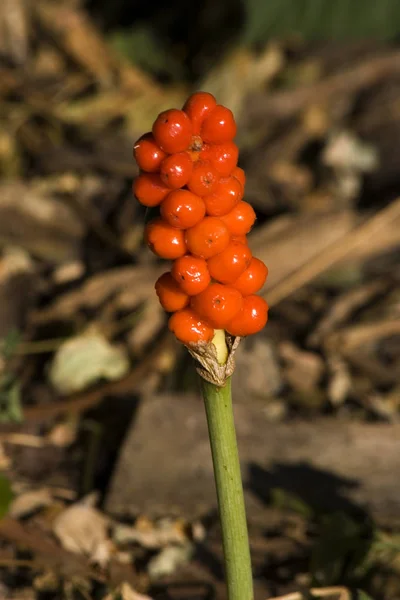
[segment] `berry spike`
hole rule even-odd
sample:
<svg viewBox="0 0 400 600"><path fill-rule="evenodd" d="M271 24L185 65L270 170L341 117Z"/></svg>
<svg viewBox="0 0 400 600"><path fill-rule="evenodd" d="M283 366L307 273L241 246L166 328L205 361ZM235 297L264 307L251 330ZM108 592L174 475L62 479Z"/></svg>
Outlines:
<svg viewBox="0 0 400 600"><path fill-rule="evenodd" d="M210 343L216 329L217 335L246 336L261 330L268 318L268 308L264 299L256 295L266 281L268 270L262 261L252 255L247 243L247 236L255 222L256 216L252 206L243 200L246 178L244 170L238 166L239 149L234 142L237 126L231 109L219 104L211 93L199 91L189 97L181 110L174 108L161 112L155 120L151 132L145 134L134 144L133 155L141 171L133 185L133 192L140 203L154 211L156 215L145 227L145 239L150 249L159 257L173 261L172 268L157 280L155 287L160 303L166 311L172 313L168 325L179 340L188 345Z"/></svg>

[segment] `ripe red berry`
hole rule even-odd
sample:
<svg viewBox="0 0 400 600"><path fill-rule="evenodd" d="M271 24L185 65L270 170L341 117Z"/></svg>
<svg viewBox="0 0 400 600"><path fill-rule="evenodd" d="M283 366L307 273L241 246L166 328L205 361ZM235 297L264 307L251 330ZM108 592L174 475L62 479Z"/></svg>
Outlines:
<svg viewBox="0 0 400 600"><path fill-rule="evenodd" d="M195 295L204 291L210 283L211 279L207 264L207 262L202 258L190 255L186 255L176 260L175 260L171 270L171 274L177 283L185 293L191 296Z"/></svg>
<svg viewBox="0 0 400 600"><path fill-rule="evenodd" d="M134 180L133 187L133 192L139 202L143 205L149 207L153 207L158 206L171 190L165 186L158 174L154 173L142 173Z"/></svg>
<svg viewBox="0 0 400 600"><path fill-rule="evenodd" d="M252 258L248 267L231 285L245 296L252 295L259 291L263 287L268 275L268 269L264 263L257 258L253 257Z"/></svg>
<svg viewBox="0 0 400 600"><path fill-rule="evenodd" d="M201 293L195 296L191 300L191 306L194 311L209 322L215 329L224 329L227 323L231 321L240 310L243 304L243 299L241 294L236 290L228 286L217 283L212 283Z"/></svg>
<svg viewBox="0 0 400 600"><path fill-rule="evenodd" d="M153 125L152 131L155 139L159 146L166 152L171 154L187 150L190 144L192 136L192 125L190 120L186 113L181 110L173 109L161 112L158 116Z"/></svg>
<svg viewBox="0 0 400 600"><path fill-rule="evenodd" d="M244 201L240 201L229 213L219 218L226 224L232 236L237 236L246 235L251 229L256 219L256 215L251 205Z"/></svg>
<svg viewBox="0 0 400 600"><path fill-rule="evenodd" d="M211 341L214 335L214 330L212 326L202 319L193 311L189 309L184 309L176 312L170 317L168 324L169 328L175 335L178 340L185 344L195 344L201 342L207 342Z"/></svg>
<svg viewBox="0 0 400 600"><path fill-rule="evenodd" d="M152 134L150 133L146 133L135 142L133 150L134 157L140 169L147 172L156 172L159 170L161 163L166 156L165 152L157 145Z"/></svg>
<svg viewBox="0 0 400 600"><path fill-rule="evenodd" d="M200 154L201 159L209 160L221 176L224 177L230 176L233 172L237 164L239 153L237 145L232 142L227 142L223 144L204 144Z"/></svg>
<svg viewBox="0 0 400 600"><path fill-rule="evenodd" d="M160 276L155 285L155 289L161 305L166 312L173 312L185 308L189 302L189 297L181 288L172 276L170 272L167 272Z"/></svg>
<svg viewBox="0 0 400 600"><path fill-rule="evenodd" d="M160 218L156 218L148 223L145 229L145 241L153 252L161 258L173 260L182 256L186 253L186 246L184 236L184 232L171 226Z"/></svg>
<svg viewBox="0 0 400 600"><path fill-rule="evenodd" d="M187 184L191 175L193 167L193 163L188 152L182 152L170 155L163 160L160 167L160 178L166 186L173 189L181 188Z"/></svg>
<svg viewBox="0 0 400 600"><path fill-rule="evenodd" d="M232 174L232 176L236 177L236 179L238 179L242 186L244 192L244 190L246 181L246 177L245 173L243 169L237 166L233 169Z"/></svg>
<svg viewBox="0 0 400 600"><path fill-rule="evenodd" d="M216 170L212 165L210 161L200 160L194 163L192 173L187 185L190 191L200 196L204 196L212 193L217 187L220 176Z"/></svg>
<svg viewBox="0 0 400 600"><path fill-rule="evenodd" d="M226 330L232 335L237 336L247 336L261 331L267 322L268 318L268 306L266 302L262 297L255 295L251 295L243 298L243 307L226 326Z"/></svg>
<svg viewBox="0 0 400 600"><path fill-rule="evenodd" d="M234 177L230 177L226 178L221 178L215 190L212 194L203 197L207 214L211 216L220 216L228 214L242 198L242 187L239 181Z"/></svg>
<svg viewBox="0 0 400 600"><path fill-rule="evenodd" d="M236 134L237 129L234 117L231 110L221 105L216 105L216 107L207 114L201 126L200 134L205 142L215 144L221 144L230 141L232 141Z"/></svg>
<svg viewBox="0 0 400 600"><path fill-rule="evenodd" d="M248 241L246 235L240 235L236 236L235 235L231 236L231 241L235 241L243 244L248 245Z"/></svg>
<svg viewBox="0 0 400 600"><path fill-rule="evenodd" d="M186 244L189 251L196 256L204 258L208 258L223 251L229 243L230 237L227 226L219 219L215 217L206 217L196 225L186 231Z"/></svg>
<svg viewBox="0 0 400 600"><path fill-rule="evenodd" d="M235 281L249 266L252 258L252 253L248 246L240 243L231 241L225 249L220 253L212 257L208 260L208 266L209 272L212 278L221 283L230 284Z"/></svg>
<svg viewBox="0 0 400 600"><path fill-rule="evenodd" d="M213 95L207 92L196 92L189 97L185 103L183 109L190 119L192 123L194 135L199 135L200 133L201 126L207 114L209 114L217 105L216 101Z"/></svg>
<svg viewBox="0 0 400 600"><path fill-rule="evenodd" d="M186 229L194 226L202 220L205 214L205 205L202 199L188 190L182 189L171 191L160 206L160 213L163 219L170 225L179 229Z"/></svg>

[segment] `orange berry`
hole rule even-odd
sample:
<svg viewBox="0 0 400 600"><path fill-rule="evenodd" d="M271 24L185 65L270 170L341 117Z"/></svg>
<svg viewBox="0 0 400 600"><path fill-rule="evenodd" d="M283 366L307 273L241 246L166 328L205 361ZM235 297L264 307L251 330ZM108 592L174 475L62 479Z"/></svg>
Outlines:
<svg viewBox="0 0 400 600"><path fill-rule="evenodd" d="M257 258L253 257L252 258L248 267L231 285L245 296L252 295L259 291L263 287L268 275L268 269L264 263Z"/></svg>
<svg viewBox="0 0 400 600"><path fill-rule="evenodd" d="M153 125L152 132L156 141L162 150L170 154L184 151L189 147L192 136L192 125L190 120L186 113L181 110L174 109L170 109L160 113L155 121Z"/></svg>
<svg viewBox="0 0 400 600"><path fill-rule="evenodd" d="M145 232L145 241L153 252L161 258L173 260L182 256L186 253L186 248L184 236L184 232L171 226L160 218L155 218L146 225Z"/></svg>
<svg viewBox="0 0 400 600"><path fill-rule="evenodd" d="M221 219L226 225L232 236L237 236L246 235L251 229L256 219L256 215L251 205L245 201L241 201L227 214L222 216Z"/></svg>
<svg viewBox="0 0 400 600"><path fill-rule="evenodd" d="M200 134L205 142L215 144L221 144L230 141L232 141L236 134L237 129L234 117L232 111L228 108L221 105L216 105L214 109L207 114L201 126Z"/></svg>
<svg viewBox="0 0 400 600"><path fill-rule="evenodd" d="M235 241L241 243L245 245L248 245L248 241L246 235L240 235L236 236L234 235L232 236L231 237L231 241Z"/></svg>
<svg viewBox="0 0 400 600"><path fill-rule="evenodd" d="M155 289L161 305L167 312L173 312L185 308L189 302L189 297L180 287L172 276L170 272L166 272L158 278L155 285Z"/></svg>
<svg viewBox="0 0 400 600"><path fill-rule="evenodd" d="M200 197L185 189L179 189L170 192L161 205L160 209L160 213L163 219L170 225L179 229L186 229L194 226L202 220L205 214L205 205L203 201Z"/></svg>
<svg viewBox="0 0 400 600"><path fill-rule="evenodd" d="M161 180L159 175L155 173L142 173L133 181L133 192L139 202L143 205L149 207L153 207L158 206L170 191Z"/></svg>
<svg viewBox="0 0 400 600"><path fill-rule="evenodd" d="M176 312L170 317L168 324L169 328L175 335L178 340L185 344L193 344L201 342L207 342L211 341L214 335L214 330L212 326L202 319L193 311L189 309L184 309Z"/></svg>
<svg viewBox="0 0 400 600"><path fill-rule="evenodd" d="M233 169L232 173L232 177L233 176L237 179L238 179L242 186L242 187L244 191L246 181L246 177L245 173L243 169L237 166Z"/></svg>
<svg viewBox="0 0 400 600"><path fill-rule="evenodd" d="M236 290L228 286L217 283L212 283L201 293L195 296L191 300L191 306L194 311L209 322L214 328L219 329L225 328L226 324L231 321L242 308L243 300L242 295Z"/></svg>
<svg viewBox="0 0 400 600"><path fill-rule="evenodd" d="M216 188L218 184L220 176L210 161L200 160L193 164L193 170L187 185L190 191L200 196L204 196L212 193Z"/></svg>
<svg viewBox="0 0 400 600"><path fill-rule="evenodd" d="M159 170L161 163L166 156L165 152L157 145L152 134L150 133L146 133L135 142L133 150L134 157L140 169L147 172L156 172Z"/></svg>
<svg viewBox="0 0 400 600"><path fill-rule="evenodd" d="M262 297L255 295L251 295L243 298L243 307L226 326L226 330L232 335L237 336L247 336L261 331L266 324L268 319L268 306L266 302Z"/></svg>
<svg viewBox="0 0 400 600"><path fill-rule="evenodd" d="M252 253L248 246L240 243L231 241L225 249L220 253L212 257L208 261L208 267L211 277L220 283L229 284L237 280L238 277L249 267L252 257Z"/></svg>
<svg viewBox="0 0 400 600"><path fill-rule="evenodd" d="M234 177L230 177L226 178L221 178L215 190L212 194L208 195L203 198L205 205L207 214L211 216L220 216L225 215L230 212L241 199L243 191L240 182Z"/></svg>
<svg viewBox="0 0 400 600"><path fill-rule="evenodd" d="M174 189L181 188L187 184L191 175L193 167L193 163L188 152L181 152L167 156L162 162L160 169L160 178L167 187Z"/></svg>
<svg viewBox="0 0 400 600"><path fill-rule="evenodd" d="M208 269L207 262L202 258L190 255L186 255L175 260L171 270L171 274L184 292L190 296L192 296L202 292L209 284L211 280L210 274Z"/></svg>
<svg viewBox="0 0 400 600"><path fill-rule="evenodd" d="M209 160L221 176L226 177L232 174L237 164L239 153L237 145L232 142L227 142L223 144L204 144L200 154L201 159Z"/></svg>
<svg viewBox="0 0 400 600"><path fill-rule="evenodd" d="M206 259L224 250L228 244L230 239L229 231L226 225L219 219L215 217L206 217L196 225L186 231L186 244L189 251L195 255Z"/></svg>
<svg viewBox="0 0 400 600"><path fill-rule="evenodd" d="M207 114L216 107L217 103L213 95L207 92L201 92L201 91L193 94L188 98L184 105L183 109L190 119L192 123L194 135L199 135L201 126Z"/></svg>

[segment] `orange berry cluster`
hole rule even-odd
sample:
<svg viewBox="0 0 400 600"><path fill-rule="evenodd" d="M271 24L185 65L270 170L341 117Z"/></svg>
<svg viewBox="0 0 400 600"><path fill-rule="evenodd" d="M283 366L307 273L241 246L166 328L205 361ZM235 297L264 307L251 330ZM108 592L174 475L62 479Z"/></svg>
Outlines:
<svg viewBox="0 0 400 600"><path fill-rule="evenodd" d="M141 171L132 187L136 198L146 207L159 207L160 216L147 223L145 235L148 246L159 257L173 261L172 268L158 279L155 288L161 304L167 312L173 313L169 320L169 327L180 341L186 344L212 340L215 329L224 329L233 336L245 336L258 332L265 326L268 316L268 306L264 299L256 295L266 280L268 271L263 262L253 256L247 244L246 234L252 229L256 216L253 207L243 200L245 180L244 171L237 166L238 148L233 141L236 134L236 125L232 111L217 103L213 95L205 92L198 92L189 97L182 110L172 109L160 113L153 125L152 131L142 136L134 145L134 156Z"/></svg>

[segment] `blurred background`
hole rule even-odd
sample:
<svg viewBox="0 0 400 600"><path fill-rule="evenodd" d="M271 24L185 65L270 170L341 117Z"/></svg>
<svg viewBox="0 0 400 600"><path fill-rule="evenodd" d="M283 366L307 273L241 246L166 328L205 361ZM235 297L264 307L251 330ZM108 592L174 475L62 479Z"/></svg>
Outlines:
<svg viewBox="0 0 400 600"><path fill-rule="evenodd" d="M302 600L312 587L314 596L332 600L394 600L400 597L400 268L400 7L396 0L335 0L207 0L198 3L131 0L1 0L0 7L0 465L0 598L46 599L201 600L225 598L215 493L204 413L191 360L166 329L166 318L155 297L153 283L165 268L142 243L145 212L132 196L131 186L137 170L132 158L133 141L149 129L160 110L182 106L189 93L202 88L233 110L237 119L241 166L247 171L246 196L258 216L249 246L269 267L269 277L263 293L271 308L266 330L239 345L234 387L236 417L245 484L257 600L275 597Z"/></svg>

